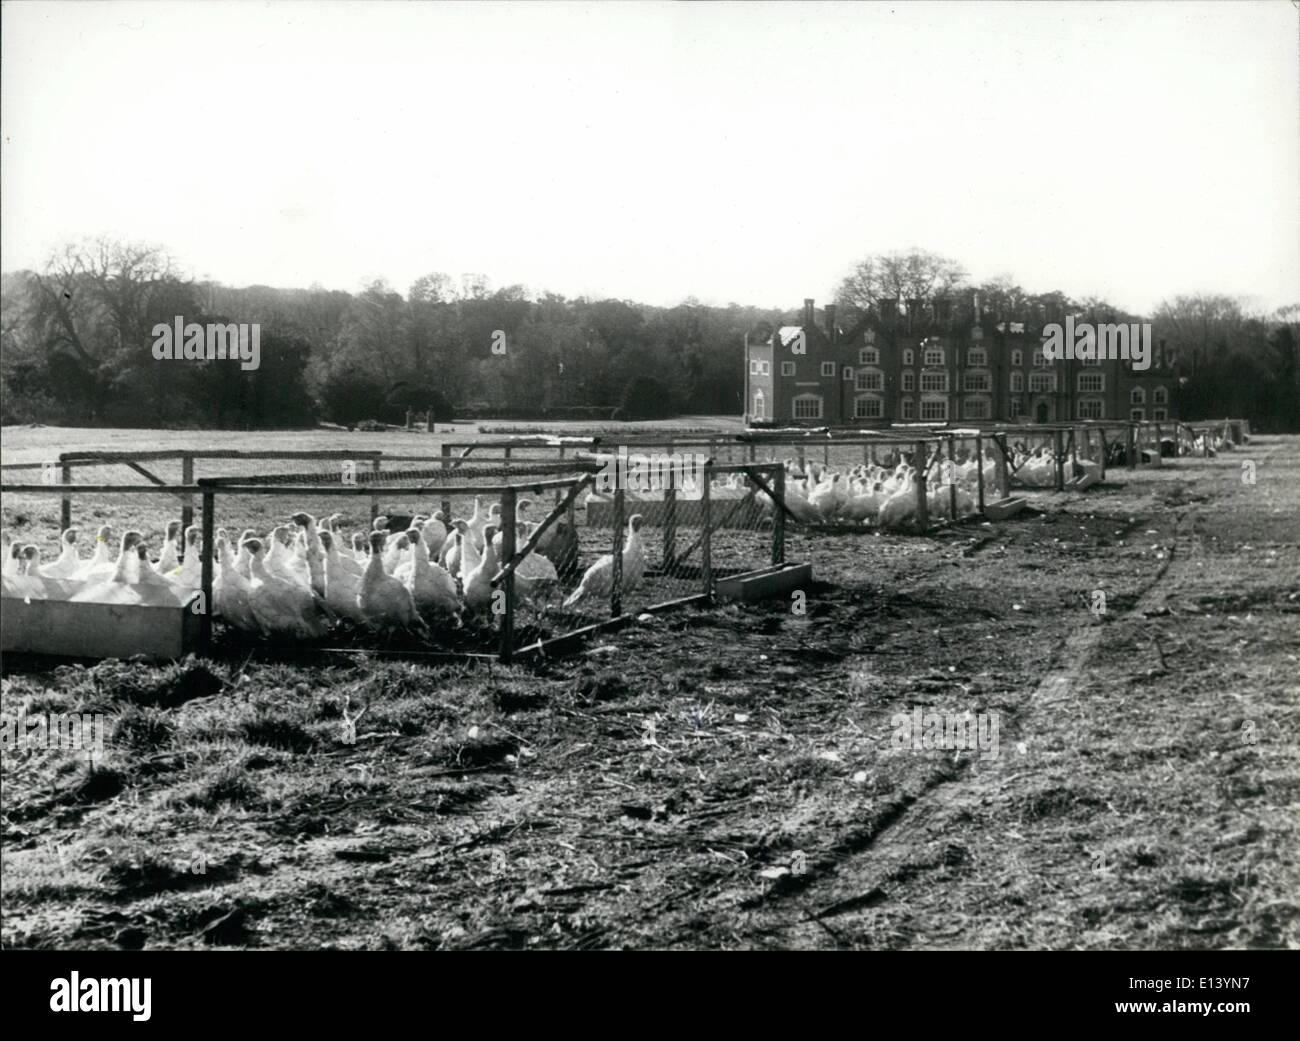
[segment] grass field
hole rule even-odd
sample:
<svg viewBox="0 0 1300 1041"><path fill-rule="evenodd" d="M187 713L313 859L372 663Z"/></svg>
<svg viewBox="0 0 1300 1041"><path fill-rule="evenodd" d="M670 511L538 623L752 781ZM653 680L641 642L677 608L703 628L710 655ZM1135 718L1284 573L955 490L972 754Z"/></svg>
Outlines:
<svg viewBox="0 0 1300 1041"><path fill-rule="evenodd" d="M1030 493L1036 509L997 526L954 528L933 537L789 534L787 559L812 561L817 580L800 615L786 601L666 614L590 644L582 654L526 667L228 658L158 667L109 661L89 668L7 662L2 710L106 712L113 726L98 769L65 752L3 754L3 944L10 947L661 948L1211 948L1300 945L1300 745L1300 438L1258 437L1246 450L1131 474L1120 469L1087 493ZM195 434L35 429L5 430L6 462L79 447L132 448L176 437L196 448L232 436L257 447L405 447L420 435ZM891 748L894 716L916 710L997 716L1000 754ZM1257 485L1241 483L1241 460L1257 463ZM1106 614L1093 614L1094 590L1106 593Z"/></svg>

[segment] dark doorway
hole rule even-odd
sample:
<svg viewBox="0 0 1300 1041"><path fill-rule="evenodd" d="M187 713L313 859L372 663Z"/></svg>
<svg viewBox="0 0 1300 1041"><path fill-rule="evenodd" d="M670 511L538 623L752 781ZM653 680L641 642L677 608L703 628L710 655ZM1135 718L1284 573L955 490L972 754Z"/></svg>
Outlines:
<svg viewBox="0 0 1300 1041"><path fill-rule="evenodd" d="M1046 402L1040 402L1036 408L1036 422L1039 424L1044 424L1048 422L1048 406Z"/></svg>

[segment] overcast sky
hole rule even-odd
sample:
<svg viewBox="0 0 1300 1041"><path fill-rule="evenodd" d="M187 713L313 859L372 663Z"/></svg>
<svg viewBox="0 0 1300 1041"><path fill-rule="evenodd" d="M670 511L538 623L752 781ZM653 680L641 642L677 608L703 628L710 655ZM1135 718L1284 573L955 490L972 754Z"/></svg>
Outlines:
<svg viewBox="0 0 1300 1041"><path fill-rule="evenodd" d="M1300 299L1300 56L1294 3L772 4L36 3L3 6L2 268L36 267L61 240L98 233L164 243L193 273L230 283L353 289L380 275L404 292L422 272L484 272L494 283L671 305L685 298L791 307L809 294L823 301L854 261L871 252L919 246L959 259L978 280L1007 272L1028 290L1100 295L1138 312L1175 293L1208 290L1251 295L1268 307Z"/></svg>

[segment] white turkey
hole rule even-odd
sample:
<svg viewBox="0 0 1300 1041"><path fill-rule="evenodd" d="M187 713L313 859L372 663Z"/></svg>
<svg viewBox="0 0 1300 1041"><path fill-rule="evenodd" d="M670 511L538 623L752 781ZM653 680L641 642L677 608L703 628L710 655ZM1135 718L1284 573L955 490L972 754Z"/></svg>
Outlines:
<svg viewBox="0 0 1300 1041"><path fill-rule="evenodd" d="M44 575L49 578L62 579L71 578L81 566L81 561L78 555L76 545L77 537L79 533L77 528L71 526L61 534L61 549L60 556L54 561L46 565L42 569Z"/></svg>
<svg viewBox="0 0 1300 1041"><path fill-rule="evenodd" d="M492 601L493 591L492 579L498 570L496 552L492 541L496 531L495 527L489 524L484 529L485 544L482 556L477 566L467 574L464 580L464 597L466 606L470 611L485 611Z"/></svg>
<svg viewBox="0 0 1300 1041"><path fill-rule="evenodd" d="M266 552L260 540L252 539L246 545L251 557L252 588L250 594L252 612L260 627L270 635L316 640L328 631L330 619L323 603L311 590L307 583L284 577L269 570L266 563Z"/></svg>
<svg viewBox="0 0 1300 1041"><path fill-rule="evenodd" d="M613 583L613 554L608 554L601 557L586 570L578 587L564 602L563 606L568 609L590 598L606 598L611 594ZM644 554L639 535L643 518L638 514L629 518L627 538L622 553L623 580L622 589L624 594L633 590L640 584L645 570Z"/></svg>
<svg viewBox="0 0 1300 1041"><path fill-rule="evenodd" d="M218 568L213 583L214 612L229 624L249 632L258 632L261 628L252 612L251 595L252 583L236 566L234 557L224 536L216 539Z"/></svg>
<svg viewBox="0 0 1300 1041"><path fill-rule="evenodd" d="M338 615L354 623L365 624L366 618L358 603L364 571L353 559L344 557L339 551L332 533L323 530L318 535L325 550L324 570L325 598L327 605Z"/></svg>
<svg viewBox="0 0 1300 1041"><path fill-rule="evenodd" d="M412 594L403 583L385 572L383 566L384 532L374 531L370 537L371 552L358 598L358 604L369 625L379 630L413 629L425 636L431 635L416 611Z"/></svg>

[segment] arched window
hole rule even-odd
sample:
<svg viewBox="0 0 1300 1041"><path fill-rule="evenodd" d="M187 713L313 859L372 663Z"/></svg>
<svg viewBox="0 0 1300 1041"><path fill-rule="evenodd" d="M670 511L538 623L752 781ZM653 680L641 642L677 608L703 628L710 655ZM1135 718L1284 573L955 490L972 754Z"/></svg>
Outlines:
<svg viewBox="0 0 1300 1041"><path fill-rule="evenodd" d="M1144 405L1146 398L1145 389L1141 387L1136 387L1131 390L1130 401L1131 405Z"/></svg>
<svg viewBox="0 0 1300 1041"><path fill-rule="evenodd" d="M872 346L860 349L859 356L860 363L864 365L879 365L879 348Z"/></svg>
<svg viewBox="0 0 1300 1041"><path fill-rule="evenodd" d="M1162 405L1167 404L1168 396L1167 388L1162 386L1155 388L1153 395L1153 403L1157 405Z"/></svg>

